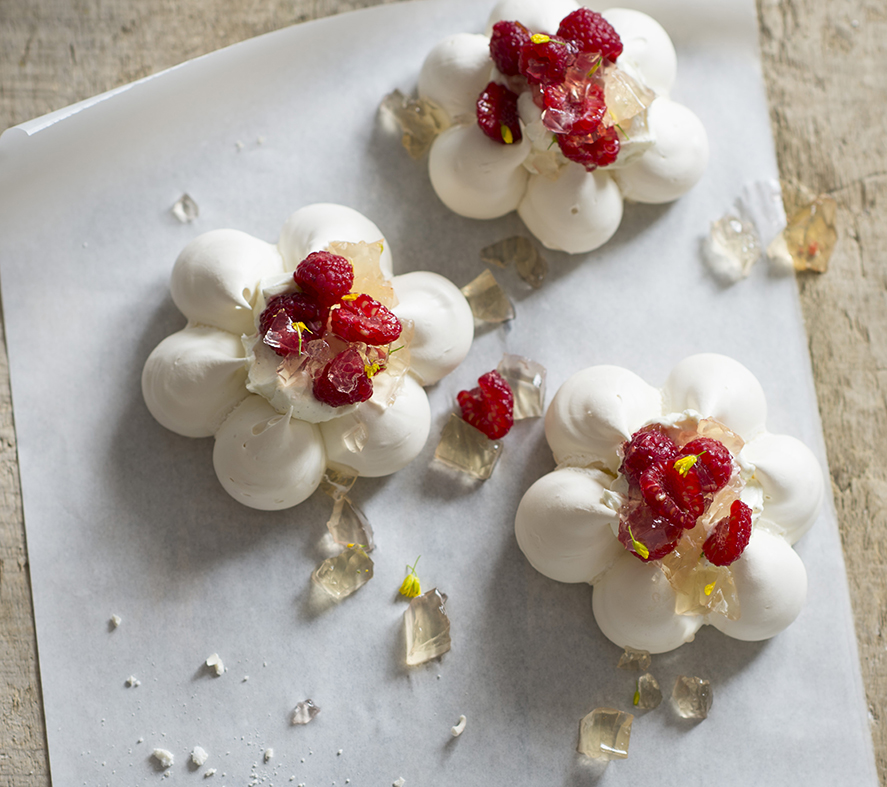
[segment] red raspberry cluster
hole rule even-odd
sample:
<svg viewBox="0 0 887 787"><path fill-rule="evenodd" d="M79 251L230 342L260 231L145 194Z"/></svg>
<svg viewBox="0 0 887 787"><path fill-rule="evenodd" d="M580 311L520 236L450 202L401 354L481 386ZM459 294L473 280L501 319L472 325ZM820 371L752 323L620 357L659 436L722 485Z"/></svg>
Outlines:
<svg viewBox="0 0 887 787"><path fill-rule="evenodd" d="M662 427L654 425L638 431L623 446L623 460L620 470L629 482L629 514L621 518L618 537L622 544L644 561L662 558L673 550L684 531L693 528L710 503L715 493L724 488L730 480L733 472L732 454L722 443L712 438L698 437L679 448ZM717 523L703 546L703 552L715 565L729 565L740 556L748 542L751 530L751 511L747 505L738 500L732 504L730 515Z"/></svg>
<svg viewBox="0 0 887 787"><path fill-rule="evenodd" d="M580 8L563 19L556 34L532 33L518 21L500 21L493 26L490 42L490 54L497 68L506 77L525 79L528 84L535 87L534 98L543 110L543 122L553 133L564 156L590 170L614 163L621 146L615 127L605 123L606 109L602 88L591 78L604 59L614 63L623 49L619 36L603 16L586 8ZM518 95L506 86L491 81L479 96L476 107L479 126L488 137L502 144L512 144L521 140L518 112Z"/></svg>
<svg viewBox="0 0 887 787"><path fill-rule="evenodd" d="M512 391L506 380L495 369L478 378L478 388L460 391L456 397L462 412L462 419L482 432L489 438L495 440L502 438L509 432L514 422L513 418L514 400Z"/></svg>
<svg viewBox="0 0 887 787"><path fill-rule="evenodd" d="M270 299L260 316L258 328L264 342L281 357L310 355L312 342L323 340L344 347L314 376L313 393L318 400L335 407L366 401L372 396L373 364L366 363L366 348L389 345L401 335L402 325L396 316L385 306L366 294L350 293L354 282L353 265L346 258L324 251L310 253L296 268L293 279L302 291L279 295Z"/></svg>

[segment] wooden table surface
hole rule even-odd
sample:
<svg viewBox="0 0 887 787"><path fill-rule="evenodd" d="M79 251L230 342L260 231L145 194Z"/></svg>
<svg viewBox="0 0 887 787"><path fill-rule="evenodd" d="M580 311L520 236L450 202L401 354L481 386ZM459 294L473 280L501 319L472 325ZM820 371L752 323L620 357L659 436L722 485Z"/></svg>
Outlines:
<svg viewBox="0 0 887 787"><path fill-rule="evenodd" d="M827 192L838 200L840 241L827 274L798 276L851 593L863 676L881 784L887 784L887 676L883 624L887 615L887 225L887 148L884 119L887 102L887 4L884 0L757 0L762 58L780 170L788 210L806 195ZM391 0L0 0L0 130L241 40L302 21ZM50 784L16 453L16 442L4 340L0 345L0 747L0 787Z"/></svg>

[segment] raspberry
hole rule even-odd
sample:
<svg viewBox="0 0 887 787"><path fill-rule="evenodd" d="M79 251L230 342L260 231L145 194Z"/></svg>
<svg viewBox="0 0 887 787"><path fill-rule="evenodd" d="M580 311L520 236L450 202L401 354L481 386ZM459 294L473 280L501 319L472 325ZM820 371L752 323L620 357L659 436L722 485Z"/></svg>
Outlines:
<svg viewBox="0 0 887 787"><path fill-rule="evenodd" d="M602 15L587 8L580 8L567 16L562 20L558 29L557 35L574 44L579 51L583 52L600 53L603 57L615 62L624 49L620 37L612 26Z"/></svg>
<svg viewBox="0 0 887 787"><path fill-rule="evenodd" d="M712 494L722 488L729 482L733 470L731 453L723 444L713 438L699 437L686 444L680 451L681 456L697 455L697 460L691 471L697 473L703 494Z"/></svg>
<svg viewBox="0 0 887 787"><path fill-rule="evenodd" d="M554 85L548 85L543 88L543 123L545 127L557 134L587 135L597 132L606 113L606 106L603 89L598 85L586 80L578 83L566 83Z"/></svg>
<svg viewBox="0 0 887 787"><path fill-rule="evenodd" d="M520 73L524 75L531 84L540 84L544 85L560 83L564 81L567 71L575 62L577 49L573 44L557 37L551 37L541 34L537 34L521 47L520 52L519 65Z"/></svg>
<svg viewBox="0 0 887 787"><path fill-rule="evenodd" d="M560 150L566 158L582 165L590 172L599 167L608 166L616 161L620 148L620 143L615 126L608 128L598 135L556 135Z"/></svg>
<svg viewBox="0 0 887 787"><path fill-rule="evenodd" d="M478 380L479 386L469 391L460 391L457 396L458 403L462 411L462 419L479 430L492 440L499 439L505 436L513 425L513 411L514 401L513 394L507 382L497 371L493 370L481 376Z"/></svg>
<svg viewBox="0 0 887 787"><path fill-rule="evenodd" d="M531 32L519 22L499 21L493 27L490 39L490 54L496 66L501 73L508 76L515 76L519 74L519 68L520 50L523 45L530 42Z"/></svg>
<svg viewBox="0 0 887 787"><path fill-rule="evenodd" d="M620 470L627 478L630 484L637 485L640 474L651 465L666 462L678 455L678 448L672 439L659 427L655 425L638 431L633 434L630 440L623 444L623 461Z"/></svg>
<svg viewBox="0 0 887 787"><path fill-rule="evenodd" d="M752 512L749 506L739 500L732 502L729 516L721 519L713 528L703 545L703 553L710 562L718 566L728 566L739 558L749 543L752 527L751 516Z"/></svg>
<svg viewBox="0 0 887 787"><path fill-rule="evenodd" d="M273 342L268 342L268 332L273 329L275 334L290 333L296 334L295 339L297 344L298 336L290 324L302 322L306 329L302 331L302 343L322 337L329 312L309 296L303 293L277 295L269 301L259 318L259 331L262 336L278 355L285 356L291 352L298 352L297 345L278 336ZM278 320L281 314L285 316L285 322ZM288 345L294 348L288 350Z"/></svg>
<svg viewBox="0 0 887 787"><path fill-rule="evenodd" d="M627 549L644 562L660 559L671 552L675 547L683 531L681 527L670 522L664 518L655 516L646 506L642 505L632 510L628 517L621 517L619 526L618 539ZM645 558L638 551L631 538L644 546L648 550L648 554Z"/></svg>
<svg viewBox="0 0 887 787"><path fill-rule="evenodd" d="M682 474L676 467L674 463L669 463L665 474L668 487L671 489L673 498L680 508L687 512L693 519L694 525L696 519L704 513L706 506L706 501L695 466Z"/></svg>
<svg viewBox="0 0 887 787"><path fill-rule="evenodd" d="M364 360L356 349L350 347L335 356L331 362L326 365L314 381L313 392L316 399L334 407L338 407L366 401L372 396L373 390L372 382L366 371Z"/></svg>
<svg viewBox="0 0 887 787"><path fill-rule="evenodd" d="M639 477L639 485L644 501L654 516L663 518L684 529L692 529L695 525L697 516L683 508L678 495L672 485L668 465L660 463L652 465L642 472Z"/></svg>
<svg viewBox="0 0 887 787"><path fill-rule="evenodd" d="M311 253L298 265L294 274L294 280L303 290L321 304L328 307L334 304L351 289L354 280L353 265L345 258L325 251Z"/></svg>
<svg viewBox="0 0 887 787"><path fill-rule="evenodd" d="M333 333L348 342L360 342L375 346L389 344L400 336L402 329L400 321L389 309L368 295L362 293L352 300L343 300L337 309L333 310L331 314L330 326Z"/></svg>
<svg viewBox="0 0 887 787"><path fill-rule="evenodd" d="M518 95L507 88L494 82L490 82L479 95L476 104L476 109L479 126L485 135L501 144L512 144L520 141L522 137L519 122L518 103Z"/></svg>

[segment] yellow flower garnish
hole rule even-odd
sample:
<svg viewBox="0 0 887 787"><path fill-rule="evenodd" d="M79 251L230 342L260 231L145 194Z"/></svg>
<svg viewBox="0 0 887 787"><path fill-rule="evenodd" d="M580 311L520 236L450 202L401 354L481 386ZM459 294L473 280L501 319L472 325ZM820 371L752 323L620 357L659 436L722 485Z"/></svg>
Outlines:
<svg viewBox="0 0 887 787"><path fill-rule="evenodd" d="M511 144L515 141L512 133L509 127L503 124L500 126L500 130L503 141L507 144Z"/></svg>
<svg viewBox="0 0 887 787"><path fill-rule="evenodd" d="M598 70L602 63L602 59L598 59L598 60L588 73L586 78L589 78L594 75L594 73Z"/></svg>
<svg viewBox="0 0 887 787"><path fill-rule="evenodd" d="M415 570L416 565L421 556L420 554L412 566L407 565L408 573L403 582L398 593L408 598L413 598L421 594L421 584Z"/></svg>
<svg viewBox="0 0 887 787"><path fill-rule="evenodd" d="M636 689L634 693L633 700L633 705L638 707L640 699L639 685L639 681L636 681Z"/></svg>
<svg viewBox="0 0 887 787"><path fill-rule="evenodd" d="M359 294L357 293L349 293L347 294L342 296L341 300L344 301L352 301L356 300Z"/></svg>
<svg viewBox="0 0 887 787"><path fill-rule="evenodd" d="M299 343L298 352L301 356L302 350L302 333L305 332L309 333L313 333L306 325L304 322L298 321L300 322L293 322L292 326L298 334L299 338Z"/></svg>
<svg viewBox="0 0 887 787"><path fill-rule="evenodd" d="M632 533L630 524L628 527L628 531L632 546L635 551L641 558L646 559L649 557L649 549L643 544L635 539Z"/></svg>
<svg viewBox="0 0 887 787"><path fill-rule="evenodd" d="M706 596L710 596L713 591L716 584L716 580L704 586L704 591Z"/></svg>
<svg viewBox="0 0 887 787"><path fill-rule="evenodd" d="M378 362L374 362L371 364L365 364L365 371L366 375L370 378L374 377L382 368L381 364Z"/></svg>
<svg viewBox="0 0 887 787"><path fill-rule="evenodd" d="M689 455L680 458L674 462L674 468L677 470L681 477L685 477L691 468L694 466L698 459L698 455Z"/></svg>
<svg viewBox="0 0 887 787"><path fill-rule="evenodd" d="M541 44L549 42L551 40L549 36L541 33L537 33L531 36L531 41L536 44Z"/></svg>

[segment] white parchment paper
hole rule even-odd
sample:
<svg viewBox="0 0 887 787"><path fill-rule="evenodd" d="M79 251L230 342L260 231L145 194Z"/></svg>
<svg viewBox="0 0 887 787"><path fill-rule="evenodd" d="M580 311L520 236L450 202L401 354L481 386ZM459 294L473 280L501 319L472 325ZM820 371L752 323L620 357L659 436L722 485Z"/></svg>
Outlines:
<svg viewBox="0 0 887 787"><path fill-rule="evenodd" d="M496 364L504 351L526 355L547 365L551 393L572 373L594 363L618 363L661 385L672 365L693 352L716 351L736 357L759 377L769 398L769 429L801 437L825 460L806 343L794 282L757 267L749 279L727 290L714 283L699 260L699 239L748 183L777 176L757 53L753 2L650 1L639 6L659 17L676 41L680 67L674 97L698 113L711 136L712 162L700 185L673 206L628 206L622 228L604 249L584 257L547 253L552 272L543 290L531 291L511 272L494 272L517 305L514 323L480 331L463 367L431 390L432 440L414 464L391 479L359 480L353 493L377 530L376 577L340 605L323 604L308 575L321 560L329 500L319 494L294 510L268 514L240 507L220 489L211 466L212 441L180 438L153 422L140 396L140 367L155 344L185 323L168 296L168 276L179 250L201 231L230 226L273 241L288 213L314 201L342 202L364 212L385 231L399 271L435 269L462 286L482 270L479 248L523 229L515 215L485 223L449 214L432 193L424 164L411 161L376 116L377 103L394 87L412 91L426 51L448 33L482 30L489 7L474 0L443 0L388 6L283 30L194 61L66 113L9 130L0 141L0 265L52 775L56 784L153 784L164 778L149 756L155 746L175 753L169 783L196 784L208 767L217 768L214 784L388 785L402 775L408 785L622 785L877 784L840 545L832 507L797 547L810 573L809 603L793 627L768 643L740 643L705 628L692 644L654 660L653 669L667 695L679 673L709 678L715 692L711 716L701 724L682 720L667 705L636 716L629 760L600 767L575 754L579 719L598 705L630 709L635 675L614 669L620 651L601 636L590 614L591 588L554 583L531 570L516 546L511 523L522 492L553 465L540 420L521 422L506 439L506 453L491 481L468 483L431 463L435 441L459 391ZM396 594L407 564L420 554L421 580L448 593L454 648L440 660L414 670L404 666L403 601ZM184 191L198 201L201 217L191 225L178 224L168 210ZM289 725L291 708L310 696L323 710L306 728ZM203 769L188 766L188 753L198 744L210 754ZM220 678L201 666L216 651L228 669ZM449 734L461 713L469 720L461 738Z"/></svg>

